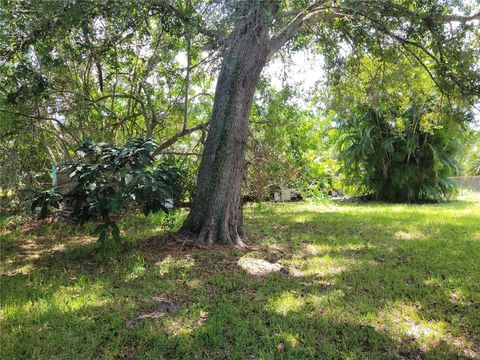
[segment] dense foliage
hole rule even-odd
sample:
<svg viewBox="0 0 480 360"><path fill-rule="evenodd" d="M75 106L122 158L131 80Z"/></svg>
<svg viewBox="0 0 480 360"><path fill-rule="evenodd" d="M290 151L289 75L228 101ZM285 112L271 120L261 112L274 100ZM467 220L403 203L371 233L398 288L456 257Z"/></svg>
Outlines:
<svg viewBox="0 0 480 360"><path fill-rule="evenodd" d="M39 192L32 202L32 211L39 207L40 217L45 217L50 208L58 208L63 200L65 210L69 212L69 217L80 223L93 219L102 221L97 230L100 241L105 242L111 235L117 242L120 238L120 231L112 216L121 210L130 208L134 204L141 206L145 216L160 211L166 212L178 205L181 197L182 172L176 167L165 163L158 167L153 167L154 161L152 154L157 148L156 144L150 140L137 139L120 147L105 143L98 143L91 141L86 141L77 151L79 158L62 169L63 180L51 190Z"/></svg>
<svg viewBox="0 0 480 360"><path fill-rule="evenodd" d="M468 133L467 147L465 157L462 165L463 165L462 173L465 175L476 176L480 176L480 131L476 130L477 131L473 130Z"/></svg>
<svg viewBox="0 0 480 360"><path fill-rule="evenodd" d="M22 1L3 1L0 16L0 109L2 116L0 124L0 188L19 190L26 187L40 187L49 182L48 173L51 167L73 159L78 146L87 139L119 145L141 136L154 139L159 145L156 156L167 151L179 154L201 151L210 110L211 90L215 60L200 50L207 48L205 37L182 25L179 15L169 10L167 2L63 1ZM178 10L189 14L188 4L184 2Z"/></svg>
<svg viewBox="0 0 480 360"><path fill-rule="evenodd" d="M336 111L333 117L339 132L340 155L351 183L356 186L358 194L368 195L378 200L402 202L413 202L425 200L439 200L451 194L453 187L449 177L458 173L460 168L459 157L462 153L464 137L461 125L467 123L472 115L459 106L459 100L445 99L425 72L398 59L394 62L381 62L365 57L359 61L352 59L351 65L343 80L338 83L333 95L332 108Z"/></svg>
<svg viewBox="0 0 480 360"><path fill-rule="evenodd" d="M293 189L304 198L314 198L323 197L335 184L334 178L338 171L338 165L334 157L334 149L329 135L330 123L327 119L320 119L315 113L314 109L299 105L296 101L301 95L289 86L282 90L277 90L265 81L260 87L251 117L252 131L249 149L247 155L248 164L244 192L257 200L269 199L274 191L280 188L288 188Z"/></svg>
<svg viewBox="0 0 480 360"><path fill-rule="evenodd" d="M444 124L441 129L430 131L425 127L424 119L428 114L425 109L411 107L406 113L394 114L385 114L370 108L360 107L351 110L351 118L341 124L341 130L345 132L342 137L342 150L340 155L352 182L358 186L361 193L371 195L374 199L392 202L416 202L424 200L439 200L451 194L453 189L453 183L448 178L457 173L459 166L456 159L461 148L454 124ZM399 116L403 119L402 124L398 123Z"/></svg>
<svg viewBox="0 0 480 360"><path fill-rule="evenodd" d="M243 23L240 7L263 5L268 2L248 1L154 0L122 2L110 1L56 1L10 0L3 2L0 15L0 205L4 211L17 207L17 197L24 188L46 188L51 167L75 160L75 150L87 139L112 144L117 147L139 137L152 138L158 145L153 156L172 155L188 175L183 183L189 202L195 194L196 174L206 140L214 95L214 83L221 58L235 42L235 28ZM331 119L349 119L345 111L350 104L355 117L373 111L393 121L415 107L421 113L449 114L467 112L480 93L479 80L480 32L478 26L476 3L469 1L404 0L400 1L303 1L271 1L279 8L277 12L265 15L271 34L279 34L295 22L296 15L315 11L285 44L278 57L287 58L294 52L305 49L324 58L325 83L320 87L329 94L341 91L338 86L343 83L346 94L351 93L347 82L363 86L357 97L332 102L330 97L321 100L329 104L329 112L325 118L321 104L308 104L308 94L298 93L296 88L274 89L265 80L258 86L251 117L251 133L244 191L257 199L267 199L274 187L292 187L305 196L317 196L342 187L340 180L343 175L332 142L343 134L331 129L339 125ZM383 66L351 61L366 56L387 65L387 73L397 64L401 65L396 77L382 75ZM479 168L476 153L470 150L464 169L469 174L477 174ZM454 119L447 119L443 130L435 129L434 137L457 133ZM50 207L58 206L55 193L50 190L42 195ZM388 93L391 100L398 92L398 105L376 95ZM410 67L414 69L407 84L400 75ZM429 84L423 95L413 90L420 84ZM444 111L450 98L456 111ZM357 66L363 70L356 78L351 70ZM427 94L442 101L425 101ZM292 99L300 97L304 98L303 104ZM376 97L367 88L375 89Z"/></svg>

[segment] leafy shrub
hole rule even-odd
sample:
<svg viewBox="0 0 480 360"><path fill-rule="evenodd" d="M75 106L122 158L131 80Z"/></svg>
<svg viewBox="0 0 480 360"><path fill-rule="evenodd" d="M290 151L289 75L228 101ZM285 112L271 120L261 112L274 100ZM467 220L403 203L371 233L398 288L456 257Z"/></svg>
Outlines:
<svg viewBox="0 0 480 360"><path fill-rule="evenodd" d="M62 195L59 192L57 186L45 191L30 192L27 196L31 197L31 210L33 214L38 214L38 219L43 219L47 217L54 209L59 209L63 199Z"/></svg>
<svg viewBox="0 0 480 360"><path fill-rule="evenodd" d="M62 171L67 173L74 184L72 188L66 191L63 196L56 192L56 196L60 195L67 209L71 209L71 218L82 224L86 221L100 219L102 223L97 228L100 243L106 243L113 239L117 244L120 239L120 230L113 215L136 204L141 207L145 216L160 211L166 212L175 207L180 195L182 172L177 168L168 164L153 169L154 159L151 154L158 148L152 140L137 139L119 147L110 144L87 141L83 143L77 152L79 156L74 162L67 165ZM40 206L42 215L51 207L58 204L54 202L56 197L46 195L53 194L51 189L36 199L36 206Z"/></svg>
<svg viewBox="0 0 480 360"><path fill-rule="evenodd" d="M435 115L423 108L413 106L403 113L385 113L367 106L357 106L352 108L349 118L338 120L341 136L341 156L347 173L352 183L356 185L359 191L378 200L393 202L415 202L427 200L440 200L453 192L454 186L449 177L457 173L459 165L455 159L461 148L458 125L444 118L441 125L435 121Z"/></svg>

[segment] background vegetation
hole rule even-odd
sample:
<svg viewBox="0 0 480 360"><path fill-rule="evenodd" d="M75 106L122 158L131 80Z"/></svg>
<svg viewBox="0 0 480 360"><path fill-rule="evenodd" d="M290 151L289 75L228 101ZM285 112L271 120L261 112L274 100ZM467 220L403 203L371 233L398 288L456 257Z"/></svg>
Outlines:
<svg viewBox="0 0 480 360"><path fill-rule="evenodd" d="M63 6L61 2L9 1L2 10L0 101L2 117L0 124L0 192L2 211L19 210L24 189L49 189L52 165L58 169L76 160L76 152L84 141L104 142L119 147L140 138L151 138L158 146L151 154L159 164L174 162L186 175L186 203L193 197L195 178L208 127L219 61L225 49L212 36L194 25L210 26L217 21L224 27L230 26L212 4L190 0L177 2L173 8L165 2L126 3L106 2L76 2ZM479 174L478 130L467 130L472 122L472 104L478 95L479 31L471 22L459 23L448 33L431 32L430 45L444 47L440 64L412 44L402 43L399 48L387 37L378 35L377 41L371 41L363 28L347 22L336 22L316 31L313 36L300 33L276 59L288 59L293 51L304 50L323 56L326 79L310 95L288 84L280 91L265 76L257 89L251 119L251 131L243 193L251 199L269 199L274 188L291 187L304 197L322 198L327 194L348 188L350 195L369 195L377 199L392 201L414 201L446 198L452 189L446 178L458 174ZM425 1L422 6L433 13L440 11L435 2ZM411 24L419 39L424 30L420 22ZM459 10L471 11L469 4L458 4ZM227 1L225 11L232 11L233 5Z"/></svg>

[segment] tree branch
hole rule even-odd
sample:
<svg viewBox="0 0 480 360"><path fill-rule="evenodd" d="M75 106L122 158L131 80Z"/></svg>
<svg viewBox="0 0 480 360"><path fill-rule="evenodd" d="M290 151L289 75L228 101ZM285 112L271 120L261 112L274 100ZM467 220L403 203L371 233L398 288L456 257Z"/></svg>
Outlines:
<svg viewBox="0 0 480 360"><path fill-rule="evenodd" d="M269 58L276 52L290 39L297 33L307 19L319 12L326 9L323 5L329 0L320 0L313 3L313 4L299 12L290 23L283 28L279 33L271 38L269 46Z"/></svg>
<svg viewBox="0 0 480 360"><path fill-rule="evenodd" d="M480 12L477 13L470 16L457 15L451 14L453 15L440 15L432 16L431 19L436 22L467 22L476 20L480 20Z"/></svg>
<svg viewBox="0 0 480 360"><path fill-rule="evenodd" d="M156 156L157 156L161 154L165 149L172 145L184 136L185 136L199 130L204 130L208 125L208 123L204 123L193 127L192 128L184 129L180 132L176 134L162 144L158 146L157 150L151 155Z"/></svg>
<svg viewBox="0 0 480 360"><path fill-rule="evenodd" d="M163 151L162 150L161 155L170 155L187 156L193 156L200 157L204 154L193 152L183 152L167 151Z"/></svg>

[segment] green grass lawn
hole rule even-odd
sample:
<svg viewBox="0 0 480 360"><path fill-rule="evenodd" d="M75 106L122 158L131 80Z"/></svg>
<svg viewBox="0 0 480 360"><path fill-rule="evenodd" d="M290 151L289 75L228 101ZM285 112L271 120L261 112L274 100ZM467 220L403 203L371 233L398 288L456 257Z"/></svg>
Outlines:
<svg viewBox="0 0 480 360"><path fill-rule="evenodd" d="M147 219L134 214L123 221L123 231L130 247L107 260L97 256L90 228L80 229L61 224L22 225L15 228L9 218L0 219L1 254L1 359L310 359L407 359L426 358L437 359L478 358L480 351L480 203L479 197L443 204L416 205L352 204L253 204L246 209L247 250L216 248L207 250L163 249L154 238L164 231L158 215Z"/></svg>

